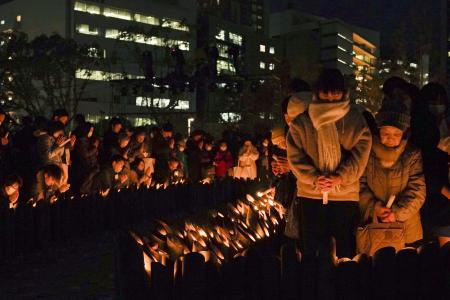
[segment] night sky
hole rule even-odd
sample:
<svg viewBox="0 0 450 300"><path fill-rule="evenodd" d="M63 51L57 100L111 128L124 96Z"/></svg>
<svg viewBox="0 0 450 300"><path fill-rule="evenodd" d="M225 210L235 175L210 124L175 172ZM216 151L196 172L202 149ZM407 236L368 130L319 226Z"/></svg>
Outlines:
<svg viewBox="0 0 450 300"><path fill-rule="evenodd" d="M327 17L337 17L346 22L380 31L381 35L381 49L383 55L388 55L392 51L391 47L392 33L397 29L399 24L403 21L407 24L411 23L410 16L413 11L420 6L427 5L427 14L430 15L430 20L439 20L439 0L364 0L293 0L294 3L303 11ZM271 8L273 12L282 8L283 4L290 1L271 0Z"/></svg>

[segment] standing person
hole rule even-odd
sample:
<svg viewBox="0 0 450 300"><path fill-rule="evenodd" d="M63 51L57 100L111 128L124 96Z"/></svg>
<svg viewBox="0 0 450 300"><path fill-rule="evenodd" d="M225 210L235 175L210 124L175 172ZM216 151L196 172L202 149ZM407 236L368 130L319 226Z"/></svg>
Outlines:
<svg viewBox="0 0 450 300"><path fill-rule="evenodd" d="M149 151L150 153L146 137L146 133L144 129L142 128L137 128L132 136L129 148L130 148L129 155L130 162L132 162L136 159L138 158L142 159L146 157L148 157Z"/></svg>
<svg viewBox="0 0 450 300"><path fill-rule="evenodd" d="M426 237L436 236L441 246L450 241L450 196L449 171L449 157L447 119L449 109L448 104L448 99L444 87L436 83L430 83L422 88L420 95L421 99L425 104L427 110L432 116L432 121L426 124L421 125L431 127L421 148L424 162L424 169L427 188L427 199L422 210L423 223Z"/></svg>
<svg viewBox="0 0 450 300"><path fill-rule="evenodd" d="M203 145L204 143L202 139L198 139L196 143L191 143L188 154L188 160L189 178L190 182L197 182L201 180L201 170L202 172L201 163L201 154L203 150Z"/></svg>
<svg viewBox="0 0 450 300"><path fill-rule="evenodd" d="M129 155L130 149L129 145L130 143L131 137L124 132L123 132L119 134L118 139L113 147L112 146L111 153L111 158L116 155L121 155L127 162L129 159Z"/></svg>
<svg viewBox="0 0 450 300"><path fill-rule="evenodd" d="M65 154L65 145L71 141L64 134L64 125L60 122L56 121L49 124L47 131L41 134L38 138L36 147L37 147L38 158L39 164L38 162L39 168L50 164L54 164L62 168L63 158ZM67 182L68 175L65 171L65 169L62 169L63 171L62 177L64 182Z"/></svg>
<svg viewBox="0 0 450 300"><path fill-rule="evenodd" d="M200 154L201 160L201 178L202 180L207 178L212 179L214 178L215 169L214 166L214 162L215 152L213 148L213 142L210 140L206 140L204 143L204 147Z"/></svg>
<svg viewBox="0 0 450 300"><path fill-rule="evenodd" d="M100 157L100 162L103 166L103 164L108 164L110 159L112 155L112 151L113 147L115 147L118 140L119 134L121 131L123 126L121 121L120 120L120 119L115 117L110 120L108 129L105 133L103 137L102 149L101 150Z"/></svg>
<svg viewBox="0 0 450 300"><path fill-rule="evenodd" d="M259 153L255 146L251 143L253 142L249 139L244 140L244 144L239 151L238 158L238 165L234 169L234 178L248 179L253 180L257 178L257 169L256 162L259 157Z"/></svg>
<svg viewBox="0 0 450 300"><path fill-rule="evenodd" d="M288 160L292 171L297 179L297 193L302 208L301 225L304 251L304 255L308 257L314 257L318 251L320 257L327 257L330 252L329 246L331 237L336 240L337 257L353 257L355 253L355 234L359 210L358 204L359 198L359 180L365 169L369 156L372 141L370 131L363 117L355 108L351 107L343 76L338 69L325 69L321 73L315 85L313 102L309 105L308 112L300 115L291 124L287 137L287 148Z"/></svg>
<svg viewBox="0 0 450 300"><path fill-rule="evenodd" d="M184 177L187 178L189 172L187 160L187 156L185 152L186 148L186 143L184 139L182 139L177 142L176 147L175 158L180 162Z"/></svg>
<svg viewBox="0 0 450 300"><path fill-rule="evenodd" d="M8 116L5 111L0 108L0 180L2 180L10 170L12 166L11 167L11 162L12 158L11 155L11 151L10 134L8 126Z"/></svg>
<svg viewBox="0 0 450 300"><path fill-rule="evenodd" d="M64 129L64 135L70 137L70 142L64 145L64 153L62 157L60 166L63 172L63 183L67 183L68 179L69 169L70 164L71 166L71 161L70 152L73 148L76 142L76 136L71 134L72 133L67 134ZM56 122L60 122L64 128L66 128L70 120L69 114L68 114L67 110L63 109L58 109L53 112L52 121Z"/></svg>
<svg viewBox="0 0 450 300"><path fill-rule="evenodd" d="M425 201L426 191L425 180L423 172L421 152L408 141L410 133L410 119L409 112L402 99L397 99L395 93L384 99L382 107L377 115L377 122L379 130L378 134L373 137L373 145L365 173L361 178L360 206L364 222L370 222L375 216L383 223L401 222L405 225L406 244L412 244L422 239L423 233L419 211ZM396 197L393 205L387 208L387 205L391 197Z"/></svg>
<svg viewBox="0 0 450 300"><path fill-rule="evenodd" d="M269 178L270 166L270 143L268 138L263 138L259 145L258 150L260 154L258 161L258 176L263 182L267 182Z"/></svg>
<svg viewBox="0 0 450 300"><path fill-rule="evenodd" d="M173 133L173 126L169 123L164 124L162 129L157 132L155 132L152 141L152 154L155 160L154 174L154 178L155 182L161 184L166 181L166 175L168 171L168 161L170 157L170 152L169 141L172 137Z"/></svg>
<svg viewBox="0 0 450 300"><path fill-rule="evenodd" d="M228 172L234 165L234 161L233 157L231 153L228 149L227 143L225 141L221 141L219 145L219 148L215 157L214 161L215 169L215 173L216 177L221 178L223 178L227 176Z"/></svg>
<svg viewBox="0 0 450 300"><path fill-rule="evenodd" d="M77 135L78 139L73 151L73 157L72 174L71 178L72 186L75 191L79 191L82 184L87 178L88 176L92 175L97 172L98 172L99 168L98 156L99 140L94 137L94 128L93 124L87 122L79 126Z"/></svg>

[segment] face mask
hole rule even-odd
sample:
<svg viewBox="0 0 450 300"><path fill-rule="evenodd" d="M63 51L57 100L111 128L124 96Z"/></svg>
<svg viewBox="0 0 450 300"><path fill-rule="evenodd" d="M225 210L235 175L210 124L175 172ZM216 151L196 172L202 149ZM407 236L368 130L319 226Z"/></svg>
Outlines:
<svg viewBox="0 0 450 300"><path fill-rule="evenodd" d="M429 105L429 109L430 113L436 116L444 114L446 111L446 106L444 105Z"/></svg>

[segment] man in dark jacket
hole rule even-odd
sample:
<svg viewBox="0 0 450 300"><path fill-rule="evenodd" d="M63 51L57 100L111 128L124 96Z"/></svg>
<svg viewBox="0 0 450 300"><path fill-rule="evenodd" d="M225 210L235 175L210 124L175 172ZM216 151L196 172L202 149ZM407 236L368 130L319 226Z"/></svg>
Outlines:
<svg viewBox="0 0 450 300"><path fill-rule="evenodd" d="M101 161L99 162L103 165L108 163L108 160L111 156L111 152L113 147L115 147L118 142L119 133L121 132L122 128L122 124L119 118L112 118L110 122L110 128L105 133L103 137L103 140L101 153L100 157Z"/></svg>
<svg viewBox="0 0 450 300"><path fill-rule="evenodd" d="M109 165L103 167L99 174L94 178L93 187L93 191L98 191L104 196L108 195L109 191L112 189L118 189L126 187L128 184L128 174L124 171L124 167L126 162L124 158L120 155L116 155L112 157ZM88 191L82 191L85 192L90 192Z"/></svg>

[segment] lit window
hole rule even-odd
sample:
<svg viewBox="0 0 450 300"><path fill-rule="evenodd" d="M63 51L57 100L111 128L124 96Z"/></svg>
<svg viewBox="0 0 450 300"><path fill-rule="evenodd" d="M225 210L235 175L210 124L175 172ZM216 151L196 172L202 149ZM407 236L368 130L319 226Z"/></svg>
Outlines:
<svg viewBox="0 0 450 300"><path fill-rule="evenodd" d="M175 105L175 109L185 110L189 110L190 107L189 102L188 100L178 100L178 102L176 106Z"/></svg>
<svg viewBox="0 0 450 300"><path fill-rule="evenodd" d="M265 62L260 62L260 69L265 69L266 65L265 67Z"/></svg>
<svg viewBox="0 0 450 300"><path fill-rule="evenodd" d="M403 65L403 61L401 60L397 60L397 64L399 65Z"/></svg>
<svg viewBox="0 0 450 300"><path fill-rule="evenodd" d="M148 125L153 125L157 124L155 120L151 118L144 118L136 117L138 118L134 118L134 126L137 127Z"/></svg>
<svg viewBox="0 0 450 300"><path fill-rule="evenodd" d="M150 106L151 100L151 98L145 97L138 96L140 97L136 97L136 106L143 106L148 107L146 106L150 107L151 105Z"/></svg>
<svg viewBox="0 0 450 300"><path fill-rule="evenodd" d="M184 25L183 25L181 21L165 18L162 22L162 27L165 27L177 30L184 31L189 31L189 30L188 26Z"/></svg>
<svg viewBox="0 0 450 300"><path fill-rule="evenodd" d="M106 29L105 34L105 38L108 38L117 39L120 33L119 34L119 30L115 29Z"/></svg>
<svg viewBox="0 0 450 300"><path fill-rule="evenodd" d="M77 79L81 79L99 81L119 80L123 80L126 76L129 79L143 79L146 77L139 75L137 75L109 72L97 70L79 69L77 69L76 73L76 77Z"/></svg>
<svg viewBox="0 0 450 300"><path fill-rule="evenodd" d="M234 44L241 46L242 44L242 36L240 35L229 32L229 38L230 42L232 42Z"/></svg>
<svg viewBox="0 0 450 300"><path fill-rule="evenodd" d="M410 67L416 69L418 66L416 63L410 63Z"/></svg>
<svg viewBox="0 0 450 300"><path fill-rule="evenodd" d="M100 14L100 8L99 6L86 3L80 1L76 1L75 3L74 10L88 13L93 14Z"/></svg>
<svg viewBox="0 0 450 300"><path fill-rule="evenodd" d="M214 37L219 40L225 41L225 32L224 30L220 30L219 33Z"/></svg>
<svg viewBox="0 0 450 300"><path fill-rule="evenodd" d="M105 37L113 39L119 39L123 41L128 41L145 44L156 46L166 46L170 47L174 46L178 46L180 50L189 51L189 46L190 46L189 42L180 40L165 39L153 36L145 36L141 34L128 34L125 32L121 32L116 29L106 29L105 33Z"/></svg>
<svg viewBox="0 0 450 300"><path fill-rule="evenodd" d="M137 22L143 23L146 24L154 25L158 26L160 23L158 18L151 16L139 14L135 14L134 16L134 20Z"/></svg>
<svg viewBox="0 0 450 300"><path fill-rule="evenodd" d="M220 113L220 115L223 121L228 122L238 122L242 119L242 115L238 113L230 112L226 112L224 113Z"/></svg>
<svg viewBox="0 0 450 300"><path fill-rule="evenodd" d="M169 107L171 100L166 98L156 98L152 99L148 97L144 97L138 96L140 97L136 97L136 106L138 106L151 107L153 102L153 107L157 108L161 108L161 109ZM177 99L176 104L173 108L179 110L189 110L189 101L187 100L178 100Z"/></svg>
<svg viewBox="0 0 450 300"><path fill-rule="evenodd" d="M275 54L275 49L272 45L269 49L269 53L271 54Z"/></svg>
<svg viewBox="0 0 450 300"><path fill-rule="evenodd" d="M19 22L23 21L22 20L22 19L21 15L17 15L16 17L16 21Z"/></svg>
<svg viewBox="0 0 450 300"><path fill-rule="evenodd" d="M266 46L261 44L259 48L260 48L260 52L265 52L266 50Z"/></svg>
<svg viewBox="0 0 450 300"><path fill-rule="evenodd" d="M104 16L114 18L122 19L127 20L132 20L130 11L122 9L115 8L109 7L105 7L103 13Z"/></svg>
<svg viewBox="0 0 450 300"><path fill-rule="evenodd" d="M344 61L340 59L338 59L338 63L339 62L346 65L348 64Z"/></svg>
<svg viewBox="0 0 450 300"><path fill-rule="evenodd" d="M220 57L229 58L229 54L228 53L229 47L227 45L221 44L217 44L218 52L219 50L219 55Z"/></svg>
<svg viewBox="0 0 450 300"><path fill-rule="evenodd" d="M269 66L269 70L274 70L275 66L274 63L270 63Z"/></svg>
<svg viewBox="0 0 450 300"><path fill-rule="evenodd" d="M76 26L76 31L81 34L94 35L98 35L99 33L98 28L92 27L91 27L87 24L80 24Z"/></svg>
<svg viewBox="0 0 450 300"><path fill-rule="evenodd" d="M235 74L236 71L234 65L231 63L227 61L222 60L218 60L217 63L217 72L218 74L222 73L227 74Z"/></svg>
<svg viewBox="0 0 450 300"><path fill-rule="evenodd" d="M338 33L338 36L347 41L351 43L353 43L353 41L352 40L348 38L344 35L340 33Z"/></svg>
<svg viewBox="0 0 450 300"><path fill-rule="evenodd" d="M1 20L0 23L0 25L4 25L5 24L5 20Z"/></svg>
<svg viewBox="0 0 450 300"><path fill-rule="evenodd" d="M340 46L338 46L338 49L344 52L346 52L348 51L344 48Z"/></svg>
<svg viewBox="0 0 450 300"><path fill-rule="evenodd" d="M95 47L90 47L89 49L88 47L88 51L87 55L90 57L97 58L106 58L106 50L100 51L101 50Z"/></svg>

